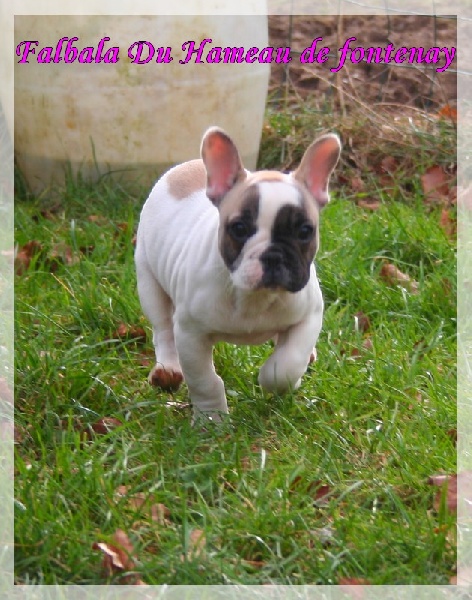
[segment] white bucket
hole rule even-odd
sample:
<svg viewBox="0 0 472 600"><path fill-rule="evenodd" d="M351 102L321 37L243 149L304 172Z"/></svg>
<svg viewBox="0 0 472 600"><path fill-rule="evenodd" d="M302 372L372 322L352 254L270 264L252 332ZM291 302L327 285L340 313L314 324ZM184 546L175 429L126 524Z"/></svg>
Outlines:
<svg viewBox="0 0 472 600"><path fill-rule="evenodd" d="M212 125L223 127L236 141L246 167L252 170L256 164L263 121L270 65L258 62L226 63L206 63L208 51L215 47L235 47L263 49L268 46L267 16L203 16L15 16L15 48L24 41L38 41L23 62L26 45L21 45L15 58L15 157L33 192L38 193L53 182L64 182L65 165L71 165L73 173L81 172L85 178L95 178L106 173L125 180L139 180L147 186L164 170L173 164L198 157L201 137L206 128ZM155 50L154 58L143 64L133 63L127 50L138 41L150 42ZM184 43L192 41L197 49L204 38L213 40L205 44L200 63L196 62L196 54L184 65L189 45L182 49ZM78 49L77 58L72 62L65 62L68 39L79 38L70 45ZM159 47L173 49L166 53L174 58L170 63L156 63ZM111 38L104 41L101 62L96 62L99 44L103 38ZM143 45L141 61L150 56L150 45ZM79 62L80 52L90 46L94 52L85 50L81 59L93 58L91 63ZM49 63L38 63L38 57L48 60L48 51L43 47L51 47ZM134 46L130 54L135 57L139 46ZM105 55L111 61L118 56L118 62L104 62ZM61 38L65 38L57 54L56 49ZM61 61L53 63L55 54ZM75 57L71 49L68 59ZM119 47L117 55L111 48Z"/></svg>

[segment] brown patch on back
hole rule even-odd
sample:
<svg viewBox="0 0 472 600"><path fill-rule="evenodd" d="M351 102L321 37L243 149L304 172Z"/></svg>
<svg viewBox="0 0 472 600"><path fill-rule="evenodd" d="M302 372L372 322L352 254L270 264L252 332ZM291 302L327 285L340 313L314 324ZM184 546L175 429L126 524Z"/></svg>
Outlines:
<svg viewBox="0 0 472 600"><path fill-rule="evenodd" d="M170 194L175 198L180 200L186 198L198 190L206 188L206 182L207 176L204 164L201 159L195 159L177 166L172 169L167 173L166 178Z"/></svg>

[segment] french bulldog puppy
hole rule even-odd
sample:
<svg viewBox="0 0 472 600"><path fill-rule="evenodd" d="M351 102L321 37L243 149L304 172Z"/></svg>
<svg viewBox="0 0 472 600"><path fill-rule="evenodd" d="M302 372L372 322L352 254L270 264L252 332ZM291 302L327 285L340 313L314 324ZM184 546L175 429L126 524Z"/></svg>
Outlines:
<svg viewBox="0 0 472 600"><path fill-rule="evenodd" d="M222 341L238 344L260 344L274 338L276 342L274 351L260 370L258 381L264 390L281 393L298 388L310 361L314 359L314 348L322 326L323 301L313 261L319 244L319 211L329 200L328 181L340 155L340 141L335 134L323 135L308 147L297 170L289 174L269 170L252 173L244 169L238 150L229 136L221 129L212 126L204 135L201 146L201 160L192 160L172 168L155 184L142 210L138 230L135 256L139 297L144 312L152 324L156 363L149 376L150 383L166 390L176 390L184 379L193 405L194 419L204 416L217 421L228 410L223 381L215 372L212 357L213 344Z"/></svg>

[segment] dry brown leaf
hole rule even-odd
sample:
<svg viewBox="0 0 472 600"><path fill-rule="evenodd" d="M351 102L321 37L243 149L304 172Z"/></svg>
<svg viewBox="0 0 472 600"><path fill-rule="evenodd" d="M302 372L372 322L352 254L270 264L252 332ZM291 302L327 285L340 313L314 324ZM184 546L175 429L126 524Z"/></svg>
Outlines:
<svg viewBox="0 0 472 600"><path fill-rule="evenodd" d="M129 230L129 223L127 222L121 222L115 224L118 230L125 233L126 232Z"/></svg>
<svg viewBox="0 0 472 600"><path fill-rule="evenodd" d="M395 172L398 167L398 165L397 161L393 156L389 155L387 155L382 159L381 164L381 168L384 173L388 173L389 174Z"/></svg>
<svg viewBox="0 0 472 600"><path fill-rule="evenodd" d="M122 426L122 422L118 419L113 417L104 417L89 426L89 429L95 433L101 435L105 435L118 427Z"/></svg>
<svg viewBox="0 0 472 600"><path fill-rule="evenodd" d="M206 539L204 531L197 529L193 529L190 533L188 541L188 545L186 555L181 557L182 561L189 560L187 561L192 561L198 558L204 558L206 550Z"/></svg>
<svg viewBox="0 0 472 600"><path fill-rule="evenodd" d="M266 566L266 562L262 561L254 560L241 559L241 562L245 565L258 569L260 569Z"/></svg>
<svg viewBox="0 0 472 600"><path fill-rule="evenodd" d="M362 311L358 311L354 316L355 327L356 331L364 333L370 330L370 326L371 326L369 317L364 313Z"/></svg>
<svg viewBox="0 0 472 600"><path fill-rule="evenodd" d="M125 485L117 487L116 494L119 496L125 497L128 501L128 506L135 511L140 511L145 516L150 517L151 520L157 522L161 525L167 525L170 523L169 519L171 512L164 504L153 502L155 498L151 495L141 492L129 495L129 488Z"/></svg>
<svg viewBox="0 0 472 600"><path fill-rule="evenodd" d="M457 511L460 517L472 518L472 470L465 470L458 474L447 475L443 474L433 475L428 479L428 483L442 488L436 495L433 502L434 509L439 511L444 493L445 495L445 501L447 510L454 514Z"/></svg>
<svg viewBox="0 0 472 600"><path fill-rule="evenodd" d="M451 217L450 211L444 207L441 212L440 221L440 225L443 230L448 237L455 239L457 234L457 222L455 218Z"/></svg>
<svg viewBox="0 0 472 600"><path fill-rule="evenodd" d="M134 509L143 512L145 516L149 516L151 520L160 524L163 525L167 524L171 513L169 509L162 503L158 503L150 504L149 497L142 493L131 496L129 499L129 506Z"/></svg>
<svg viewBox="0 0 472 600"><path fill-rule="evenodd" d="M20 247L16 253L14 260L15 273L18 275L21 275L25 273L29 267L32 259L43 251L43 246L40 242L35 240L30 240L32 241L27 242L24 246Z"/></svg>
<svg viewBox="0 0 472 600"><path fill-rule="evenodd" d="M449 475L440 474L429 477L428 484L443 488L437 492L433 501L433 506L436 511L439 511L442 502L444 490L442 489L446 488L445 493L445 497L446 507L449 512L453 513L457 513L457 475Z"/></svg>
<svg viewBox="0 0 472 600"><path fill-rule="evenodd" d="M289 491L293 493L294 492L308 493L312 497L315 502L316 506L326 506L329 502L329 500L332 495L333 491L331 486L319 480L308 482L299 475L295 477L290 486Z"/></svg>
<svg viewBox="0 0 472 600"><path fill-rule="evenodd" d="M134 548L127 534L122 529L117 529L112 537L111 543L105 542L95 542L92 546L93 549L102 551L104 555L102 566L106 577L111 577L123 574L118 580L120 584L131 585L145 585L137 573L125 573L134 570L135 566L135 559L133 558Z"/></svg>
<svg viewBox="0 0 472 600"><path fill-rule="evenodd" d="M118 327L112 334L111 339L134 340L139 343L145 343L146 339L146 332L143 327L135 326L131 326L124 323L120 323Z"/></svg>
<svg viewBox="0 0 472 600"><path fill-rule="evenodd" d="M320 482L316 482L312 485L311 490L315 489L314 490L314 499L317 506L325 506L329 503L329 499L332 495L333 491L330 485L324 484Z"/></svg>
<svg viewBox="0 0 472 600"><path fill-rule="evenodd" d="M107 220L104 216L98 215L89 215L87 218L88 221L99 225L103 225L108 223L108 218Z"/></svg>
<svg viewBox="0 0 472 600"><path fill-rule="evenodd" d="M460 518L465 518L469 521L472 517L472 471L465 470L456 475L433 475L428 479L428 483L442 488L436 495L433 502L433 506L435 510L439 510L444 493L445 495L446 508L449 512L454 513L458 512Z"/></svg>
<svg viewBox="0 0 472 600"><path fill-rule="evenodd" d="M419 290L419 285L416 281L411 279L408 275L404 273L394 265L390 263L384 263L380 271L380 276L384 281L390 285L399 285L404 288L408 290L411 294L417 294Z"/></svg>
<svg viewBox="0 0 472 600"><path fill-rule="evenodd" d="M91 254L95 249L95 245L91 244L93 245L84 246L80 246L79 249L80 253L86 255Z"/></svg>
<svg viewBox="0 0 472 600"><path fill-rule="evenodd" d="M357 359L361 357L361 353L359 349L355 347L351 349L350 356L352 358Z"/></svg>
<svg viewBox="0 0 472 600"><path fill-rule="evenodd" d="M457 429L455 428L453 428L447 431L448 438L449 437L454 443L455 445L457 442Z"/></svg>
<svg viewBox="0 0 472 600"><path fill-rule="evenodd" d="M150 509L151 515L151 519L156 522L157 522L161 525L165 525L165 524L169 523L169 518L171 514L170 509L161 503L156 503L151 505Z"/></svg>
<svg viewBox="0 0 472 600"><path fill-rule="evenodd" d="M56 272L59 266L62 265L70 266L77 263L80 259L74 255L71 247L63 243L56 243L51 249L46 260L46 264L52 273Z"/></svg>
<svg viewBox="0 0 472 600"><path fill-rule="evenodd" d="M381 205L380 201L379 200L371 199L359 199L357 202L357 206L368 210L375 211L379 209Z"/></svg>
<svg viewBox="0 0 472 600"><path fill-rule="evenodd" d="M359 175L356 175L351 178L351 181L350 183L352 191L356 193L362 192L365 188L365 185L363 181Z"/></svg>
<svg viewBox="0 0 472 600"><path fill-rule="evenodd" d="M438 116L452 121L457 124L457 108L453 107L448 104L446 104L437 112Z"/></svg>
<svg viewBox="0 0 472 600"><path fill-rule="evenodd" d="M433 166L428 169L421 177L422 186L425 197L425 201L429 203L433 202L443 202L448 200L449 188L449 183L447 174L441 166Z"/></svg>

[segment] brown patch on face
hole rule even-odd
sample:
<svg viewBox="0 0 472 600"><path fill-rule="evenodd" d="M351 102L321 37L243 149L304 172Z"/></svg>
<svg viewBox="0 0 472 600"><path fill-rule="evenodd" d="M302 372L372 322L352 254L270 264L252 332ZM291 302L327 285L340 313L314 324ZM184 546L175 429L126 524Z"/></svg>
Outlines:
<svg viewBox="0 0 472 600"><path fill-rule="evenodd" d="M176 199L180 200L186 198L198 190L206 188L206 170L203 162L200 158L182 164L175 167L169 171L166 177L170 194Z"/></svg>
<svg viewBox="0 0 472 600"><path fill-rule="evenodd" d="M280 287L294 293L300 291L309 281L311 264L317 249L318 232L317 221L313 221L304 207L287 204L281 207L277 213L272 229L271 242L267 249L259 257L264 270L261 282L261 287L276 288Z"/></svg>
<svg viewBox="0 0 472 600"><path fill-rule="evenodd" d="M221 222L219 234L220 251L224 261L230 271L234 271L238 264L242 250L246 242L257 230L256 226L259 208L259 192L256 185L252 185L244 190L241 204L236 214L221 213Z"/></svg>

